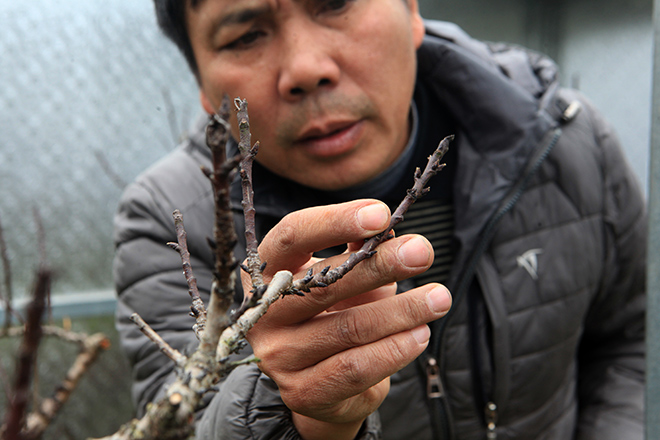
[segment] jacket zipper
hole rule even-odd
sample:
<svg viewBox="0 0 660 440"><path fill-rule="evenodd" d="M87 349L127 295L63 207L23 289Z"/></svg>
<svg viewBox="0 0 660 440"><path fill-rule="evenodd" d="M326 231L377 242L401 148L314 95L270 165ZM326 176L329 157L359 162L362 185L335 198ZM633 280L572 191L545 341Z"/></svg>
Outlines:
<svg viewBox="0 0 660 440"><path fill-rule="evenodd" d="M498 409L496 404L492 402L487 402L485 410L485 417L487 432L487 440L497 440L497 432L496 432L498 417Z"/></svg>
<svg viewBox="0 0 660 440"><path fill-rule="evenodd" d="M436 359L432 356L427 356L425 360L427 391L427 398L430 406L431 424L432 432L435 438L442 439L448 439L450 434L448 415L448 410L444 405L448 404L445 398L445 394L444 387L440 373L440 369Z"/></svg>
<svg viewBox="0 0 660 440"><path fill-rule="evenodd" d="M504 216L513 208L524 192L530 180L545 160L558 141L561 135L561 128L556 128L551 131L550 139L542 144L527 165L523 175L502 200L499 208L490 218L481 231L479 240L468 260L464 271L455 286L455 290L450 288L454 299L454 305L447 315L436 322L433 329L431 349L426 358L427 384L427 394L432 410L432 425L435 439L444 440L454 438L449 425L450 422L445 393L438 361L444 337L445 330L456 304L462 299L474 275L478 261L485 251L493 236L495 227ZM487 404L485 409L488 432L488 439L496 439L496 432L498 413L497 405L491 400ZM435 389L434 393L429 392Z"/></svg>

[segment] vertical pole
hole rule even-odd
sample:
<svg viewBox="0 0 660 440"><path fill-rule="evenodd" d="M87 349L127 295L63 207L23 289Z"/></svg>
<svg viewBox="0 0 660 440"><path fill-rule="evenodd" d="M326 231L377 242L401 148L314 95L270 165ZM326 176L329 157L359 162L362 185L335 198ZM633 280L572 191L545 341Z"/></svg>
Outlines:
<svg viewBox="0 0 660 440"><path fill-rule="evenodd" d="M647 318L647 339L646 432L646 439L660 439L660 0L654 0L653 24L654 31L653 90L652 94L650 163L649 176L649 232L647 289L648 293Z"/></svg>

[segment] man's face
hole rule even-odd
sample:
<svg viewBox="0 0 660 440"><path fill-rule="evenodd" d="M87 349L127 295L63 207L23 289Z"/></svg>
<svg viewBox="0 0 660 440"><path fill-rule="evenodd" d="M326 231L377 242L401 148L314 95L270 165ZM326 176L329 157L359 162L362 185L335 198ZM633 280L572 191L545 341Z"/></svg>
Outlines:
<svg viewBox="0 0 660 440"><path fill-rule="evenodd" d="M248 100L252 139L261 143L257 160L273 172L303 184L322 189L341 189L373 178L395 161L407 142L409 133L409 109L416 75L416 51L424 36L423 23L418 13L416 0L235 0L204 0L195 9L188 6L187 21L191 42L199 69L202 103L209 113L217 109L224 94ZM235 120L232 124L234 137L238 135Z"/></svg>

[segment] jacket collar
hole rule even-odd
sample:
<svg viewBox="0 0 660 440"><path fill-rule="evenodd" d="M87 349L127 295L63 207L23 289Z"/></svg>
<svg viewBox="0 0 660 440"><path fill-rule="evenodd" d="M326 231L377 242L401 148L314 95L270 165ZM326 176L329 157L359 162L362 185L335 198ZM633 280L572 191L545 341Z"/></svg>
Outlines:
<svg viewBox="0 0 660 440"><path fill-rule="evenodd" d="M453 147L458 151L458 162L454 182L455 234L461 247L455 261L460 268L468 250L473 248L485 224L522 175L525 166L548 133L559 125L557 115L549 111L557 88L557 69L553 62L542 56L518 47L499 44L489 45L472 39L452 23L427 22L427 35L418 53L419 77L426 81L437 97L446 104L457 125L456 141Z"/></svg>

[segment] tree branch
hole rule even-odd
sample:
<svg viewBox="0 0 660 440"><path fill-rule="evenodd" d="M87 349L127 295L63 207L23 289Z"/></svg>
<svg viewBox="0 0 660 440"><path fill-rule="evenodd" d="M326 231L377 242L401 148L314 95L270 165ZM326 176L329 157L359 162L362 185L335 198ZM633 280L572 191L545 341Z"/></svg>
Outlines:
<svg viewBox="0 0 660 440"><path fill-rule="evenodd" d="M206 133L208 144L212 151L213 171L203 170L212 182L216 216L213 247L216 258L210 304L207 310L207 321L197 350L191 356L185 356L172 348L145 323L136 318L144 332L178 365L176 380L167 388L166 397L148 406L144 417L126 424L117 433L105 439L119 440L130 439L149 439L168 440L192 438L194 434L193 422L195 411L199 408L203 394L213 390L218 382L237 366L256 361L253 357L237 362L230 362L230 355L238 352L244 343L246 334L277 299L286 294L299 293L313 287L323 287L339 279L361 261L373 255L378 244L390 238L392 228L403 219L403 215L412 203L428 191L425 186L430 178L442 168L439 163L450 139L446 138L431 157L424 172L416 170L415 184L394 214L388 230L367 241L361 250L351 255L344 264L331 272L328 267L314 276L311 272L304 279L294 282L292 274L287 271L277 272L269 284L263 283L262 272L264 268L258 253L252 183L252 164L259 145L251 146L247 101L236 99L240 132L241 174L248 260L244 269L250 274L254 288L252 298L234 313L228 313L234 290L236 263L232 253L236 240L229 202L229 178L236 160L226 160L225 149L230 134L227 122L229 118L228 101L226 96L217 117L211 117ZM178 231L179 242L175 248L184 256L188 250L184 250L185 235ZM185 273L190 288L193 270L186 266L191 271ZM176 224L183 229L182 220Z"/></svg>
<svg viewBox="0 0 660 440"><path fill-rule="evenodd" d="M205 327L207 318L206 308L200 296L197 284L197 280L193 272L187 242L187 235L184 228L183 217L179 210L175 210L173 214L178 243L168 243L168 245L178 252L181 258L184 275L187 282L189 294L192 300L191 311L191 315L195 318L196 322L193 326L193 330L199 340Z"/></svg>
<svg viewBox="0 0 660 440"><path fill-rule="evenodd" d="M16 373L15 385L11 393L12 398L8 405L2 437L6 439L20 439L25 438L21 432L26 411L30 398L30 386L39 344L42 337L41 322L46 305L46 299L50 291L51 279L51 271L43 265L39 270L33 291L33 298L28 307L24 337L19 352Z"/></svg>
<svg viewBox="0 0 660 440"><path fill-rule="evenodd" d="M12 323L13 307L12 303L13 299L13 293L11 273L11 264L5 239L4 238L4 232L1 221L0 223L0 259L2 260L4 279L4 287L5 295L0 295L0 297L5 304L5 320L4 327L5 331L9 329Z"/></svg>
<svg viewBox="0 0 660 440"><path fill-rule="evenodd" d="M449 144L455 136L448 136L442 140L437 148L430 157L423 173L417 168L415 174L413 187L407 191L407 195L394 212L389 225L386 230L366 241L359 251L351 254L343 264L332 270L327 267L314 275L311 268L304 278L296 281L293 286L294 293L299 291L308 292L310 288L319 287L326 287L340 279L360 262L374 255L376 247L381 243L392 238L392 231L396 225L403 221L404 215L413 203L431 191L426 186L431 178L444 168L445 164L441 164L440 162L448 150Z"/></svg>
<svg viewBox="0 0 660 440"><path fill-rule="evenodd" d="M258 253L258 243L256 235L256 211L254 207L254 192L252 184L252 167L254 159L258 151L259 146L258 142L251 146L251 139L247 100L242 100L238 97L234 102L238 111L237 115L240 135L239 148L242 157L241 166L242 198L242 204L244 212L247 262L246 266L242 266L245 271L251 276L253 288L252 295L259 295L256 287L264 285L262 274L263 268L260 256ZM253 303L259 299L255 298Z"/></svg>
<svg viewBox="0 0 660 440"><path fill-rule="evenodd" d="M80 380L98 356L101 351L109 348L109 341L101 332L90 336L82 335L82 349L69 369L64 379L56 388L55 392L52 396L41 401L38 408L29 414L25 423L24 434L25 438L32 439L36 439L40 437L61 409L77 386Z"/></svg>
<svg viewBox="0 0 660 440"><path fill-rule="evenodd" d="M230 323L228 312L234 297L236 277L235 270L237 266L233 251L237 243L237 239L230 204L230 176L236 160L226 160L226 147L230 134L228 122L229 118L229 98L225 96L217 115L212 116L206 129L207 143L212 152L213 170L210 176L214 194L215 209L214 238L215 263L210 301L207 316L207 329L204 333L199 348L209 356L214 356L221 333Z"/></svg>
<svg viewBox="0 0 660 440"><path fill-rule="evenodd" d="M177 350L173 348L159 335L136 313L133 313L130 318L147 337L158 346L160 350L174 362L178 367L182 366L185 361L185 356L183 355Z"/></svg>

